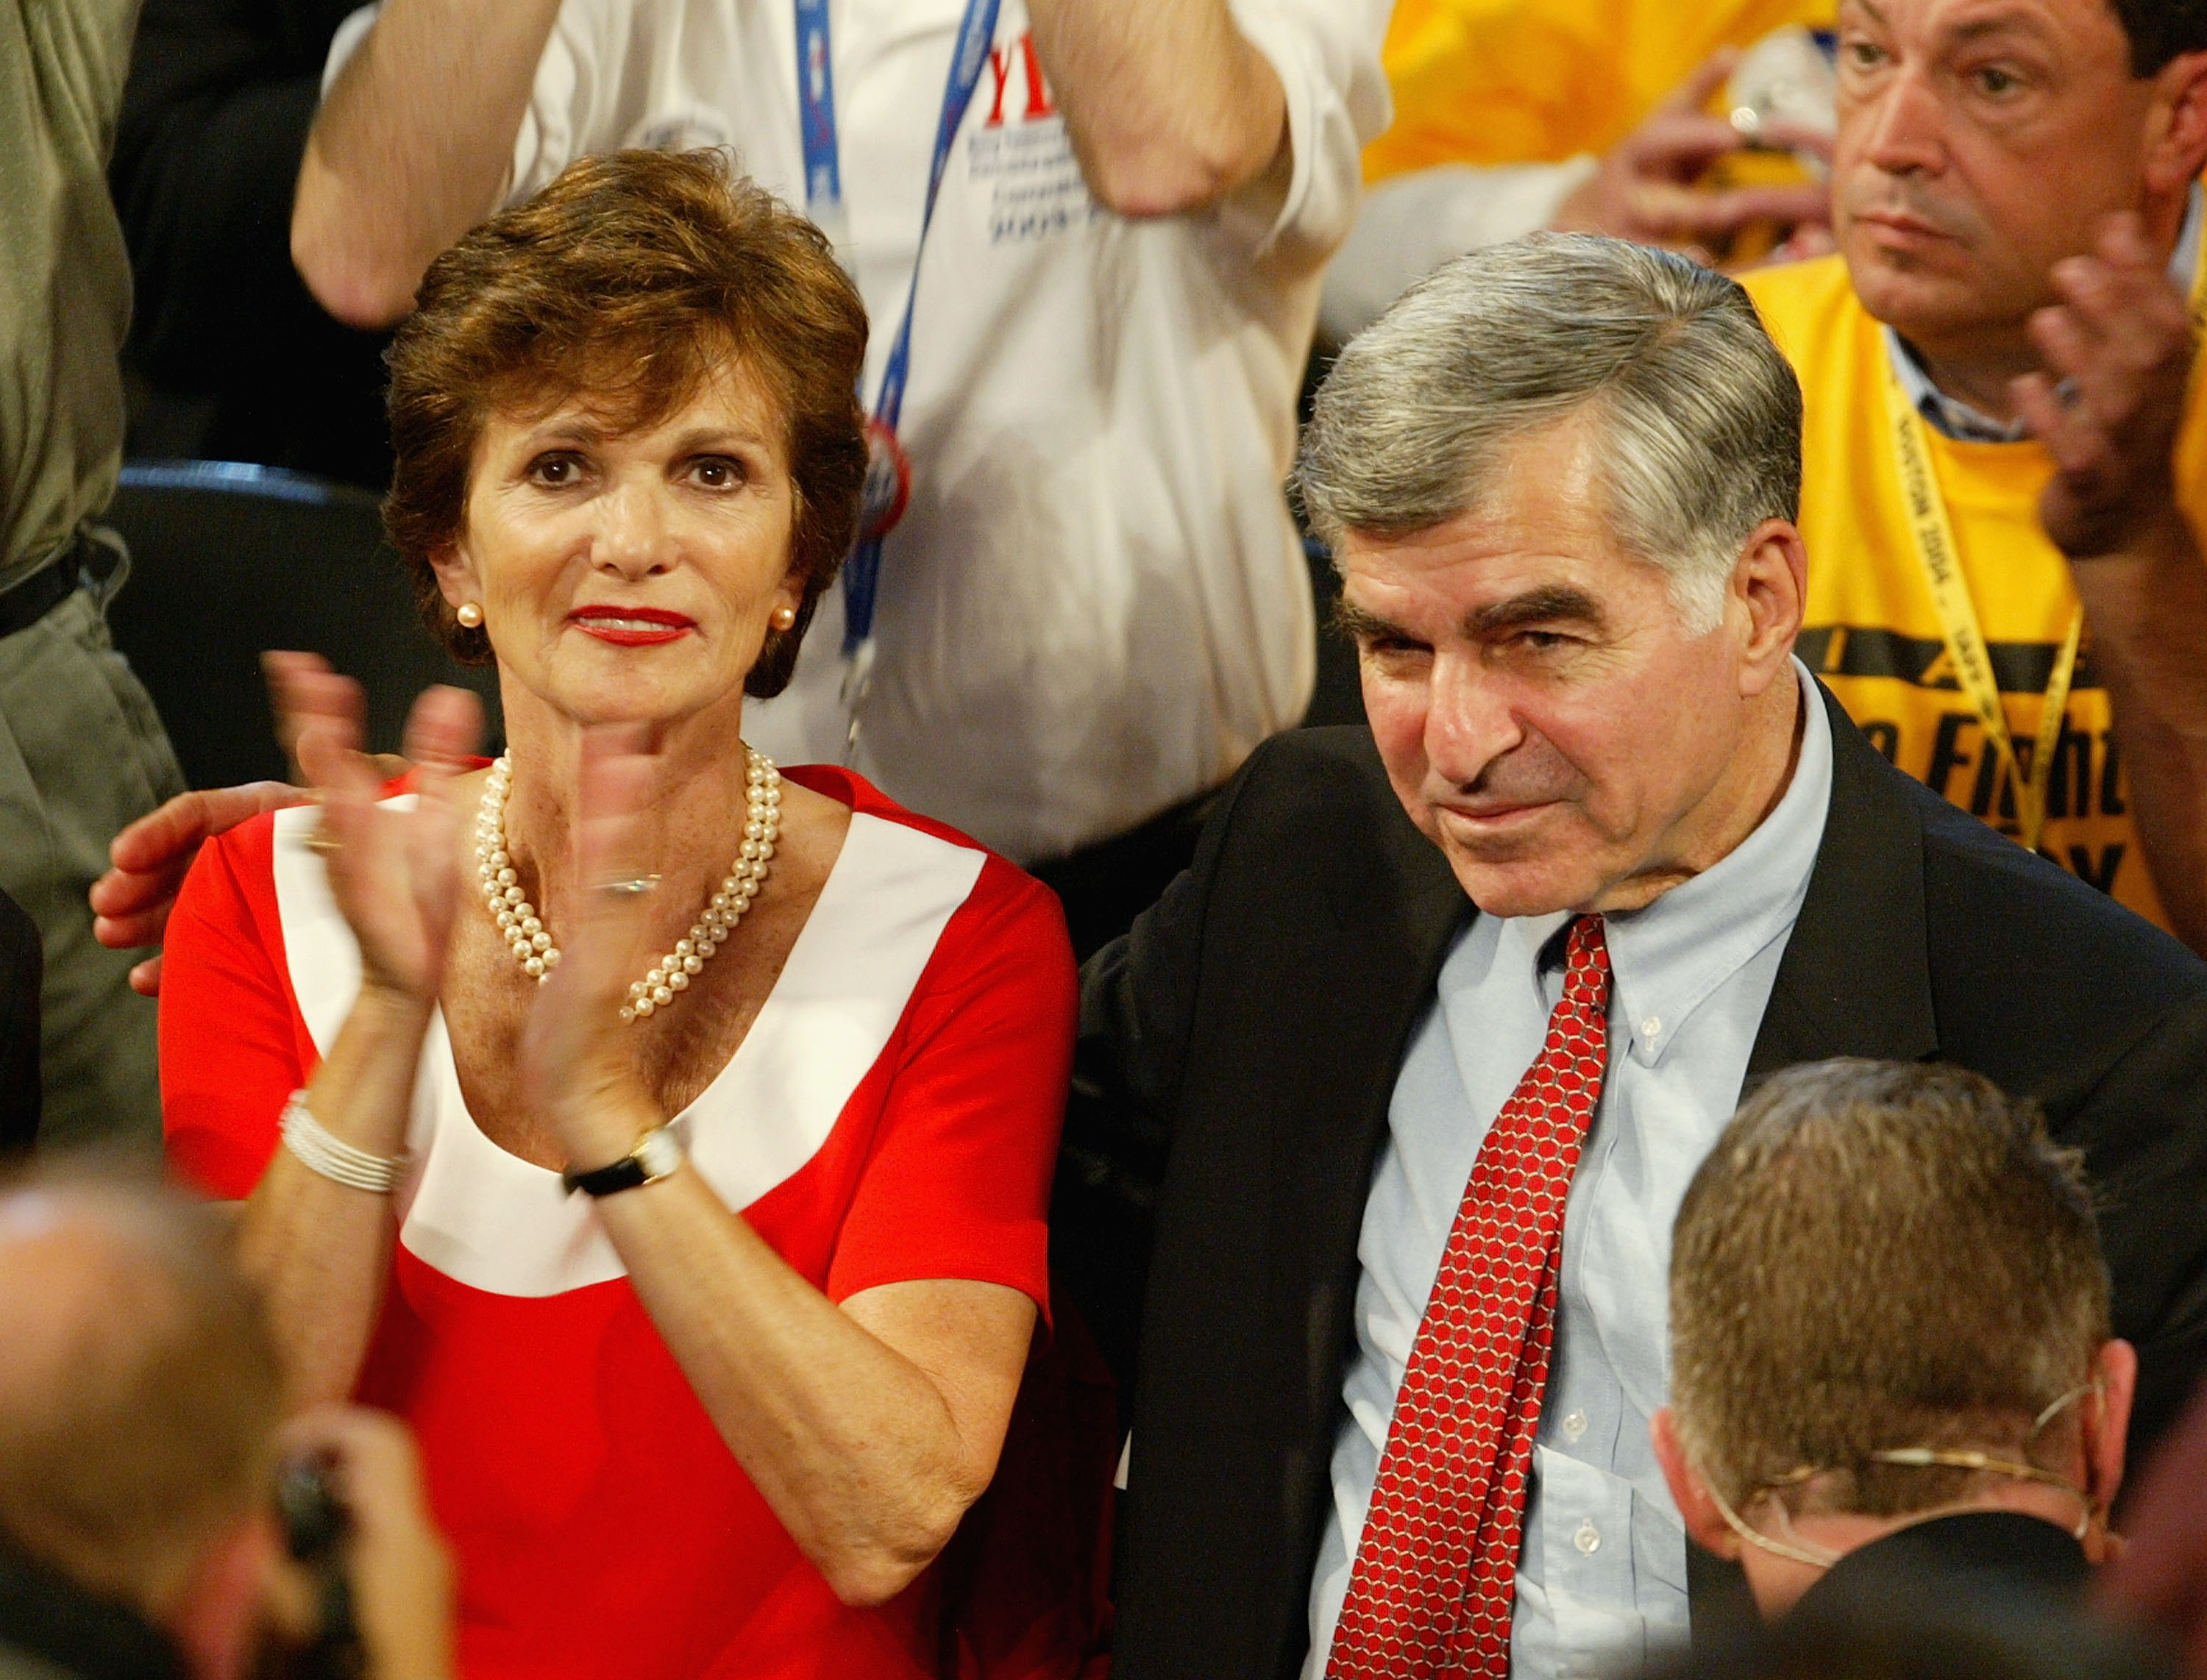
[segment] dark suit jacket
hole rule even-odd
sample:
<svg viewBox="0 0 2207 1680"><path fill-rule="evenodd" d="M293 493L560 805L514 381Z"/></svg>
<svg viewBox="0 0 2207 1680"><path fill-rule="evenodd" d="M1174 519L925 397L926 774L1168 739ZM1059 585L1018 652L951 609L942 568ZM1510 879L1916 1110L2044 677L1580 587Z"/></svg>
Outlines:
<svg viewBox="0 0 2207 1680"><path fill-rule="evenodd" d="M1977 1615L1992 1620L2018 1608L2080 1612L2092 1573L2083 1547L2067 1531L2040 1516L1987 1510L1959 1512L1913 1524L1848 1552L1810 1587L1788 1614L1790 1619L1844 1627L1851 1622L1873 1620L1902 1605L1965 1618Z"/></svg>
<svg viewBox="0 0 2207 1680"><path fill-rule="evenodd" d="M1474 912L1440 854L1406 819L1364 730L1284 734L1259 750L1221 799L1189 874L1084 977L1081 1080L1090 1093L1072 1162L1164 1151L1133 1407L1132 1477L1119 1559L1117 1667L1123 1680L1267 1680L1295 1675L1306 1651L1307 1599L1351 1344L1358 1235L1397 1067L1453 937ZM1939 800L1880 756L1826 694L1835 750L1831 811L1807 898L1780 966L1749 1074L1837 1055L1955 1061L2043 1105L2057 1138L2082 1146L2107 1201L2102 1234L2115 1282L2117 1331L2138 1343L2144 1363L2134 1444L2152 1439L2171 1416L2207 1351L2207 964L2111 901ZM1711 1605L1709 1561L1696 1553L1696 1621Z"/></svg>

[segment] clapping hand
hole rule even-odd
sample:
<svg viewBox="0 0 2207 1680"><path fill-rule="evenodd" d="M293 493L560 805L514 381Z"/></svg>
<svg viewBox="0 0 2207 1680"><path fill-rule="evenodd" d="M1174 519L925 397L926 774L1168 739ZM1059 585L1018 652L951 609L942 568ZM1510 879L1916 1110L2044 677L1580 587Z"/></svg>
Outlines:
<svg viewBox="0 0 2207 1680"><path fill-rule="evenodd" d="M2064 260L2051 276L2062 301L2032 315L2029 330L2049 371L2023 376L2012 387L2018 410L2054 458L2057 472L2041 498L2041 520L2051 540L2072 560L2136 551L2181 519L2175 500L2173 454L2183 414L2194 344L2186 300L2148 243L2139 218L2127 212L2108 219L2093 254Z"/></svg>
<svg viewBox="0 0 2207 1680"><path fill-rule="evenodd" d="M416 702L409 720L404 750L415 766L416 809L405 812L380 806L383 767L362 750L364 706L358 684L326 670L300 673L293 689L294 751L302 771L320 795L322 809L315 846L324 852L331 888L361 948L363 990L379 990L420 1002L434 998L442 978L447 942L459 897L459 812L451 784L475 746L482 726L479 702L464 690L432 686Z"/></svg>
<svg viewBox="0 0 2207 1680"><path fill-rule="evenodd" d="M574 906L565 915L561 961L541 986L523 1034L518 1071L525 1101L547 1119L575 1166L592 1169L625 1156L660 1118L636 1067L634 1030L619 1019L631 984L651 964L652 891L621 889L653 880L658 837L655 814L663 769L642 726L605 724L583 732L571 846Z"/></svg>

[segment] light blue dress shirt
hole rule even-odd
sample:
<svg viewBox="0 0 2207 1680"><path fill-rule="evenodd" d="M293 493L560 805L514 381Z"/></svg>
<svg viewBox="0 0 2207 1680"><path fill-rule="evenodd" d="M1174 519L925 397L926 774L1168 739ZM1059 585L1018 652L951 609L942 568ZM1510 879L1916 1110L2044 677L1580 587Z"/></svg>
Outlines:
<svg viewBox="0 0 2207 1680"><path fill-rule="evenodd" d="M1795 661L1805 713L1795 773L1774 810L1731 855L1639 911L1606 918L1612 976L1607 1074L1567 1202L1557 1327L1526 1511L1512 1633L1512 1672L1525 1680L1632 1672L1683 1642L1688 1623L1684 1533L1649 1444L1648 1422L1667 1396L1667 1282L1672 1226L1688 1183L1733 1111L1777 970L1807 889L1829 810L1830 726L1808 671ZM1312 1589L1309 1680L1322 1675L1407 1361L1482 1139L1540 1048L1563 980L1561 913L1532 918L1476 918L1456 942L1399 1073L1360 1237L1355 1352L1343 1386L1349 1413L1331 1460L1334 1511L1323 1533Z"/></svg>
<svg viewBox="0 0 2207 1680"><path fill-rule="evenodd" d="M1968 442L2014 442L2029 436L2029 427L2022 420L2001 423L1967 404L1939 391L1911 348L1889 325L1884 330L1888 353L1904 392L1929 426L1950 438ZM2171 279L2188 296L2198 272L2203 225L2203 209L2207 209L2207 194L2196 181L2189 190L2186 210L2168 269Z"/></svg>

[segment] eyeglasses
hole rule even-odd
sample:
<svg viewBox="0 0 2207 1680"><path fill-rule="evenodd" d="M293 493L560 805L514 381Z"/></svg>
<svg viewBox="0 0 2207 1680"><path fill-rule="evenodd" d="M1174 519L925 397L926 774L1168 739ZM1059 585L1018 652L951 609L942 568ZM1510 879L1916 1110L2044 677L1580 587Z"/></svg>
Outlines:
<svg viewBox="0 0 2207 1680"><path fill-rule="evenodd" d="M1779 1494L1833 1471L1834 1467L1804 1465L1753 1487L1744 1503L1750 1507L1767 1498L1788 1538L1766 1534L1749 1524L1704 1474L1703 1482L1721 1517L1742 1540L1769 1554L1821 1569L1832 1567L1843 1554L1818 1545L1793 1531L1791 1512ZM1863 1456L1865 1462L1903 1468L1961 1469L2050 1486L2075 1498L2081 1513L2071 1534L2081 1542L2085 1537L2100 1505L2085 1490L2070 1479L2034 1465L1977 1450L1913 1446L1874 1450ZM2096 1378L2064 1393L2040 1412L2025 1438L2025 1446L2067 1407L2104 1389L2103 1380ZM1969 1508L1959 1503L1910 1513L1904 1528Z"/></svg>

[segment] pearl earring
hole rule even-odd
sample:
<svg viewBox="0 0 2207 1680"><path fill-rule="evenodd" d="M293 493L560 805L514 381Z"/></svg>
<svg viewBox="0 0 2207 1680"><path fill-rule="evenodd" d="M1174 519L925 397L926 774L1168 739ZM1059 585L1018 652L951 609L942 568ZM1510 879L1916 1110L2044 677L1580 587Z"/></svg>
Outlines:
<svg viewBox="0 0 2207 1680"><path fill-rule="evenodd" d="M787 631L793 628L797 619L796 610L787 606L775 610L770 616L770 622L775 629L781 631Z"/></svg>
<svg viewBox="0 0 2207 1680"><path fill-rule="evenodd" d="M470 601L462 604L456 609L455 619L463 628L472 629L479 628L483 623L483 613L481 607L475 602Z"/></svg>

